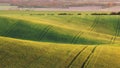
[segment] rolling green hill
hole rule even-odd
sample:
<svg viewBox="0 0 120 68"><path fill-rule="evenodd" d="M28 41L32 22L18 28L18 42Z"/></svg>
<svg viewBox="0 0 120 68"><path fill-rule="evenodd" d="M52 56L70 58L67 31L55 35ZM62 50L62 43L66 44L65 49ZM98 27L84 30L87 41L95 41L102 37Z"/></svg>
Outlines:
<svg viewBox="0 0 120 68"><path fill-rule="evenodd" d="M120 62L119 57L120 59L120 52L119 54L120 48L120 20L120 16L114 15L93 15L89 14L92 12L44 12L24 11L0 11L0 63L0 68L120 68ZM66 13L67 13L67 15L59 15ZM78 14L83 13L80 15Z"/></svg>
<svg viewBox="0 0 120 68"><path fill-rule="evenodd" d="M1 26L0 28L1 32L0 35L3 36L11 37L16 38L24 39L28 40L41 41L52 42L63 43L67 43L84 44L104 44L113 42L118 43L119 43L120 38L118 37L120 36L119 31L120 27L118 26L119 24L119 17L117 16L95 16L87 15L89 16L84 15L78 16L80 15L67 15L63 16L57 15L38 15L34 13L31 15L28 13L22 15L20 14L9 15L4 15L0 17L0 21L2 25L0 25ZM5 29L4 27L7 25L7 26ZM42 12L41 14L43 14Z"/></svg>
<svg viewBox="0 0 120 68"><path fill-rule="evenodd" d="M110 45L96 46L79 45L63 44L49 43L41 42L37 42L22 40L15 39L4 37L0 37L0 67L3 68L110 68L110 67L114 68L118 68L120 67L119 62L120 64L120 51L119 53L120 47L117 45L113 45L115 46Z"/></svg>
<svg viewBox="0 0 120 68"><path fill-rule="evenodd" d="M6 18L2 18L1 16L0 21L1 25L0 26L1 32L0 30L0 35L3 36L11 37L16 38L31 40L40 41L44 41L55 42L70 43L75 43L73 42L77 43L86 44L99 44L103 42L96 41L93 39L94 40L87 39L83 37L76 37L75 33L78 33L78 31L69 29L62 28L51 25L40 24L36 24L26 21L21 20L17 20ZM75 41L74 40L76 40L76 42ZM87 42L89 43L86 43Z"/></svg>

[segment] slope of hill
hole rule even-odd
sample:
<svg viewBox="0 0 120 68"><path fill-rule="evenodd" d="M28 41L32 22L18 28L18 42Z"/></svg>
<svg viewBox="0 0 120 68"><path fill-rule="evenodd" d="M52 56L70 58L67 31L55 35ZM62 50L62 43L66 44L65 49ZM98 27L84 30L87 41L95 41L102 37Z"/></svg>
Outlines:
<svg viewBox="0 0 120 68"><path fill-rule="evenodd" d="M1 25L0 26L0 35L3 36L11 37L15 38L24 39L38 41L57 42L61 43L59 42L64 43L74 43L89 44L98 44L103 43L98 40L99 41L95 41L95 39L92 39L94 40L88 38L88 39L84 37L79 37L79 36L75 38L75 37L77 33L78 34L81 31L78 31L70 29L59 27L52 25L45 24L47 25L40 23L42 24L35 24L28 21L19 20L15 19L17 20L13 19L14 20L7 18L2 18L1 16L0 21ZM3 27L8 26L5 28ZM74 33L72 33L73 31ZM76 34L74 34L75 32ZM89 43L86 43L87 42Z"/></svg>
<svg viewBox="0 0 120 68"><path fill-rule="evenodd" d="M116 15L91 15L91 12L44 12L24 11L0 11L0 68L120 68L120 51L120 25L120 16Z"/></svg>
<svg viewBox="0 0 120 68"><path fill-rule="evenodd" d="M105 46L107 45L101 46L91 46L71 45L59 44L51 43L35 42L23 40L19 40L5 37L0 37L0 67L3 68L72 68L82 68L86 67L87 68L110 68L110 67L114 68L118 68L120 67L119 62L120 64L120 58L119 60L120 55L120 51L119 53L120 47L118 46Z"/></svg>
<svg viewBox="0 0 120 68"><path fill-rule="evenodd" d="M42 14L46 14L48 13L40 12L42 13L38 13L38 15L33 13L34 14L28 14L30 13L24 14L12 14L3 15L3 17L0 17L0 24L1 22L0 29L0 35L3 36L11 37L16 38L31 40L38 41L54 42L65 43L85 44L101 44L110 43L112 42L119 43L120 37L119 30L119 26L118 26L120 22L119 21L119 16L97 16L87 15L89 16L83 15L82 16L76 15L64 15L66 16L56 15L62 12L55 13L55 15L39 15ZM7 25L7 26L5 29L4 27ZM49 11L48 14L51 14Z"/></svg>

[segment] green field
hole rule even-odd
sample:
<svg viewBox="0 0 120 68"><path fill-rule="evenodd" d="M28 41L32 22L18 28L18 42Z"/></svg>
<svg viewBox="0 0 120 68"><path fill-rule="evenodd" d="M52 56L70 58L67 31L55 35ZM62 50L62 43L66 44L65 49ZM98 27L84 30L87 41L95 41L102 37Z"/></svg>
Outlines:
<svg viewBox="0 0 120 68"><path fill-rule="evenodd" d="M63 12L65 11L57 12L44 11L39 12L35 11L0 11L0 63L0 68L120 68L120 51L120 16L116 15L91 15L92 12Z"/></svg>

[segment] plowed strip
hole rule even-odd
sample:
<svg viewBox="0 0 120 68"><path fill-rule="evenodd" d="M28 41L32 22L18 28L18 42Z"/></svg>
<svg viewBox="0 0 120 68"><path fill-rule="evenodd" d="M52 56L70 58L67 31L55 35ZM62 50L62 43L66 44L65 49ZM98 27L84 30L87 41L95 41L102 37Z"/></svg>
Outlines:
<svg viewBox="0 0 120 68"><path fill-rule="evenodd" d="M95 50L97 47L96 45L91 52L83 63L81 67L81 68L85 68L85 66L88 61L92 55L95 51Z"/></svg>
<svg viewBox="0 0 120 68"><path fill-rule="evenodd" d="M79 50L79 54L78 52L75 57L74 57L66 68L70 68L70 67L77 58L88 46L84 47L80 52Z"/></svg>

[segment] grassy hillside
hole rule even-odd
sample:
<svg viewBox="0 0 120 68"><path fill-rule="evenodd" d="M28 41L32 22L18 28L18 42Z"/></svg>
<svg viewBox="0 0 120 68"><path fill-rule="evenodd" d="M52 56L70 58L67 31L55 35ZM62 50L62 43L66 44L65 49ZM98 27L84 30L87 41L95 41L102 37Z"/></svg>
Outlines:
<svg viewBox="0 0 120 68"><path fill-rule="evenodd" d="M76 45L67 44L69 45L63 44L47 43L39 42L35 42L23 40L11 39L13 38L0 37L0 67L3 68L47 68L45 67L50 68L81 68L110 68L110 67L114 68L118 68L120 67L119 62L120 64L119 56L120 58L120 52L119 54L120 47L116 45L112 46L108 45L98 46L90 46Z"/></svg>
<svg viewBox="0 0 120 68"><path fill-rule="evenodd" d="M2 24L0 28L1 32L0 35L3 36L11 37L16 38L24 39L28 40L41 41L49 42L64 43L84 44L104 44L113 42L114 43L119 43L120 38L119 29L120 28L118 25L120 24L119 20L119 16L108 16L102 15L104 16L100 16L84 15L86 14L81 15L77 15L77 13L69 12L67 13L70 15L59 15L60 13L64 13L62 12L58 12L54 13L50 12L31 12L33 13L29 12L19 13L18 12L15 14L5 14L1 15L0 19L0 23ZM5 29L3 28L7 25L8 25Z"/></svg>
<svg viewBox="0 0 120 68"><path fill-rule="evenodd" d="M120 25L120 16L114 15L91 15L90 12L43 12L23 11L0 11L0 68L120 68L120 51ZM67 13L67 15L59 15L66 13Z"/></svg>
<svg viewBox="0 0 120 68"><path fill-rule="evenodd" d="M0 26L0 31L1 29L0 34L1 36L5 36L10 37L24 39L38 41L56 42L67 43L74 43L89 44L98 44L103 43L98 41L97 41L93 39L93 41L91 38L91 40L84 37L76 37L76 34L78 34L78 31L70 29L57 27L52 25L39 24L35 24L31 22L28 21L18 20L6 18L2 18L1 16L0 21L1 25ZM89 43L86 43L87 42Z"/></svg>

